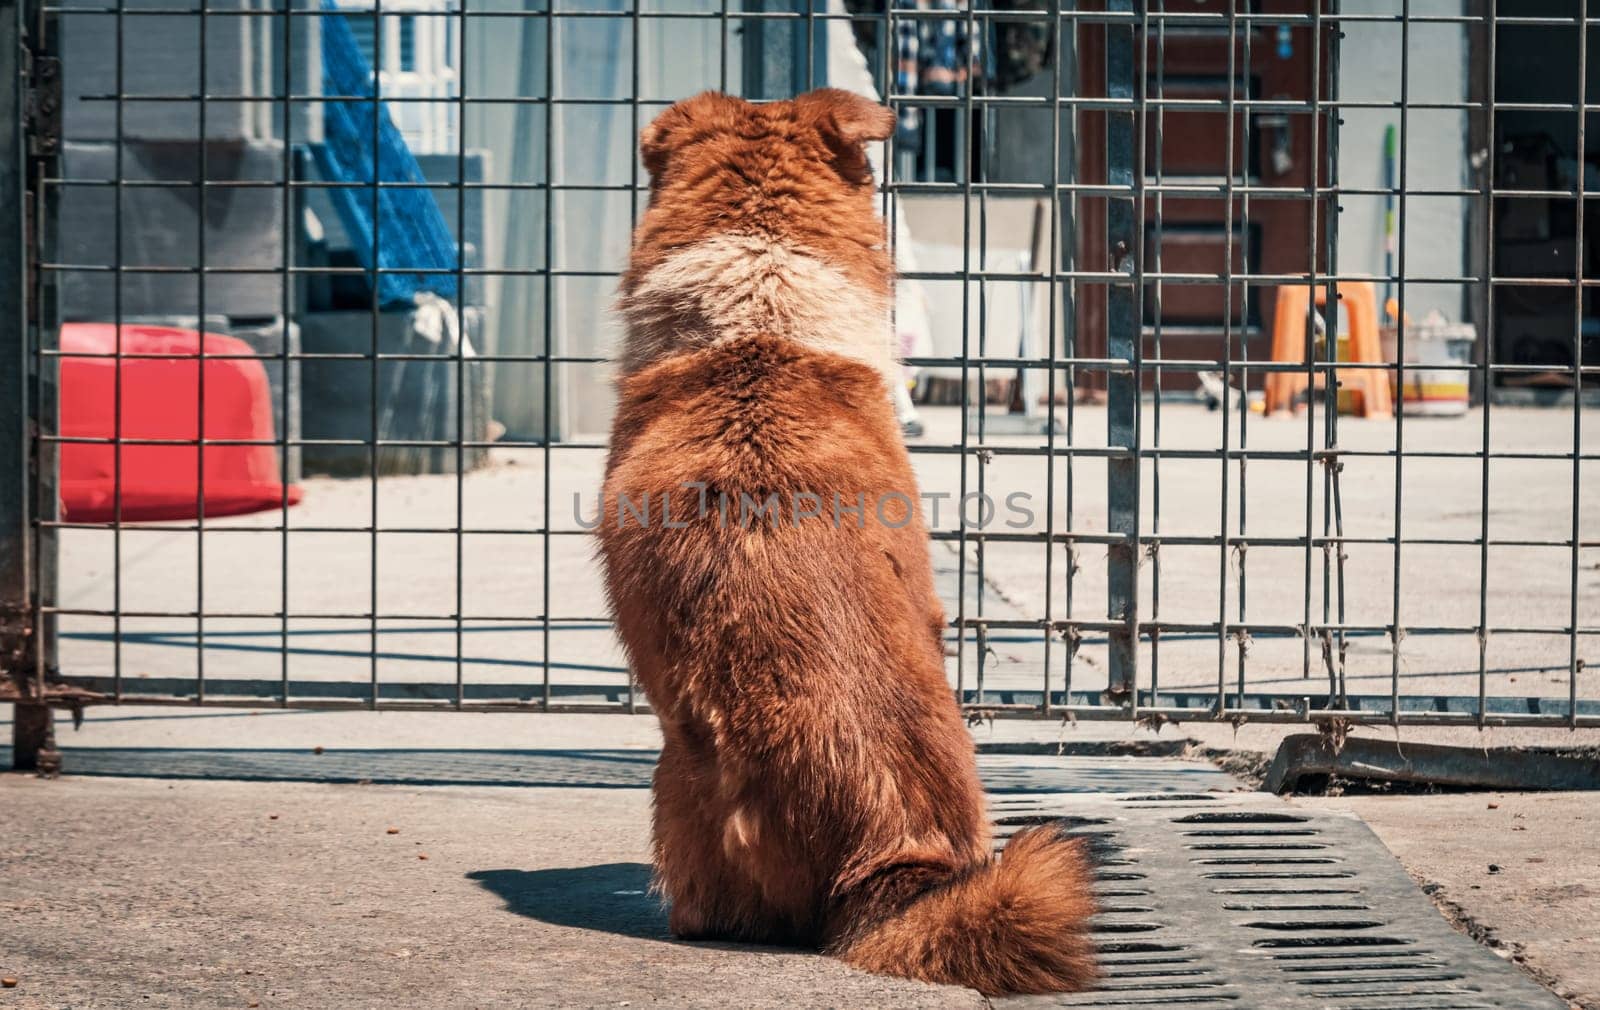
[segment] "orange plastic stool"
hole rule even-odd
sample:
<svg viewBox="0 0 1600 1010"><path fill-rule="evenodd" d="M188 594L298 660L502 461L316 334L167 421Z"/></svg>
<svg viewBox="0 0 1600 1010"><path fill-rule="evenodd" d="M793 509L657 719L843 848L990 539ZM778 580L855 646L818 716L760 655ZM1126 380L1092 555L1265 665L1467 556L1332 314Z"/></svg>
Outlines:
<svg viewBox="0 0 1600 1010"><path fill-rule="evenodd" d="M1349 361L1361 363L1382 363L1379 323L1375 286L1370 282L1339 282L1337 286L1341 311L1349 315ZM1277 288L1272 347L1272 361L1306 365L1308 303L1314 291L1304 285L1284 285ZM1388 376L1381 368L1336 369L1339 386L1354 393L1360 415L1370 418L1388 418L1394 415ZM1297 396L1308 387L1308 375L1304 372L1276 371L1267 375L1265 391L1265 413L1292 410ZM1337 342L1337 318L1328 312L1328 339ZM1314 288L1315 305L1326 304L1326 285Z"/></svg>

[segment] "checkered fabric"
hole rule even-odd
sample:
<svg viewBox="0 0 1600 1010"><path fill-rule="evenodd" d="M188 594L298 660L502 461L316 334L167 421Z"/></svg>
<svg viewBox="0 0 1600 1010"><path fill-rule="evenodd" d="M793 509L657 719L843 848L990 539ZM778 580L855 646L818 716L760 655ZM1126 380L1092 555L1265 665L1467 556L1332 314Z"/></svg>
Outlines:
<svg viewBox="0 0 1600 1010"><path fill-rule="evenodd" d="M964 0L894 0L894 9L923 12L947 11L953 16L946 18L922 16L898 18L894 20L895 60L894 94L898 96L926 95L939 96L956 96L968 80L979 56L978 39L969 33ZM917 145L921 140L922 110L902 105L899 110L897 143Z"/></svg>

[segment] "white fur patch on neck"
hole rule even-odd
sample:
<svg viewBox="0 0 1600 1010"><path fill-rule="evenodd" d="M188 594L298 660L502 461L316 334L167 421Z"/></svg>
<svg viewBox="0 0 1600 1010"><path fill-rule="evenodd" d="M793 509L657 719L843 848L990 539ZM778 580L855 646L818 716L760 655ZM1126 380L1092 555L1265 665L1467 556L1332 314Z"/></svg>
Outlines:
<svg viewBox="0 0 1600 1010"><path fill-rule="evenodd" d="M629 328L622 354L622 370L630 373L660 358L751 335L769 335L789 339L815 350L854 358L879 370L892 383L896 374L888 294L875 292L809 253L763 237L723 233L677 252L643 276L618 304Z"/></svg>

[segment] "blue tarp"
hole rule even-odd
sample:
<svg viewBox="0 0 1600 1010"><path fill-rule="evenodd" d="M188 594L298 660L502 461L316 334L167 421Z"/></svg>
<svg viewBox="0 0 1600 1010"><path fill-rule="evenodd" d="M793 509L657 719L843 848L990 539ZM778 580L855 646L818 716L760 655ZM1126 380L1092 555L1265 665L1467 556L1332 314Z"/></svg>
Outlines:
<svg viewBox="0 0 1600 1010"><path fill-rule="evenodd" d="M370 101L336 101L324 103L324 143L312 147L318 171L326 182L363 183L369 188L332 188L328 192L362 267L373 268L374 233L378 239L376 266L383 270L457 270L458 246L429 188L379 187L374 207L373 173L381 183L425 183L419 164L382 103L373 103L375 77L343 13L328 13L322 17L321 47L324 94L331 97L364 98ZM377 277L380 304L410 303L418 292L432 292L451 300L457 296L457 276L453 273L383 273ZM333 0L322 0L325 12L339 10Z"/></svg>

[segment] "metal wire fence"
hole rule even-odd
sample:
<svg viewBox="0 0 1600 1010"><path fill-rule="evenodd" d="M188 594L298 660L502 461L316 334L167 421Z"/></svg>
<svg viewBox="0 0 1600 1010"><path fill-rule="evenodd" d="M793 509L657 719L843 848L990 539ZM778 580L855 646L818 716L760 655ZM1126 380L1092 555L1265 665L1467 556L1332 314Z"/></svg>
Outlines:
<svg viewBox="0 0 1600 1010"><path fill-rule="evenodd" d="M292 0L13 0L0 52L26 54L6 133L5 333L0 565L11 697L21 702L635 711L642 708L612 635L587 537L609 414L610 292L648 189L632 140L659 109L704 87L771 101L823 84L874 93L898 109L901 129L874 157L902 280L896 322L923 432L908 439L932 516L935 564L948 609L951 688L975 714L1078 718L1600 725L1600 692L1583 668L1600 632L1600 508L1584 488L1600 359L1590 236L1592 82L1588 7L1441 0L967 5L683 0L383 0L326 6ZM984 520L1003 501L1027 521Z"/></svg>

